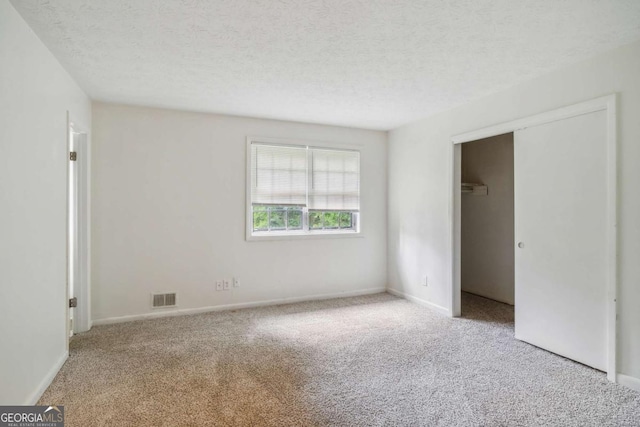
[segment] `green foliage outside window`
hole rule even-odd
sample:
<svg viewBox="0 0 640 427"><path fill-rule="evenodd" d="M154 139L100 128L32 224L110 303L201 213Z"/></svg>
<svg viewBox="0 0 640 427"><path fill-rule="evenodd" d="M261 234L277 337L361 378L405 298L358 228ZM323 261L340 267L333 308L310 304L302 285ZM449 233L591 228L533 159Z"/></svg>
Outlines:
<svg viewBox="0 0 640 427"><path fill-rule="evenodd" d="M351 212L329 211L309 211L309 225L311 229L353 229L353 215Z"/></svg>
<svg viewBox="0 0 640 427"><path fill-rule="evenodd" d="M257 206L253 208L253 230L268 230L268 212L266 208L267 207Z"/></svg>
<svg viewBox="0 0 640 427"><path fill-rule="evenodd" d="M264 206L257 205L253 207L253 231L303 230L303 208L296 206ZM354 225L352 212L337 211L315 211L311 210L308 214L309 225L309 229L314 230L347 229L353 229Z"/></svg>
<svg viewBox="0 0 640 427"><path fill-rule="evenodd" d="M353 228L352 217L352 213L350 212L341 212L339 222L340 220L340 228Z"/></svg>
<svg viewBox="0 0 640 427"><path fill-rule="evenodd" d="M317 212L311 211L313 212L309 212L309 227L312 229L322 229L323 227L323 213L321 212Z"/></svg>
<svg viewBox="0 0 640 427"><path fill-rule="evenodd" d="M283 210L273 210L271 211L270 220L270 229L284 229L286 228L285 223L285 211Z"/></svg>
<svg viewBox="0 0 640 427"><path fill-rule="evenodd" d="M288 213L288 229L301 229L302 227L302 212L299 210L290 210Z"/></svg>
<svg viewBox="0 0 640 427"><path fill-rule="evenodd" d="M292 206L263 206L257 205L253 207L253 227L254 231L283 230L298 230L302 229L302 207Z"/></svg>

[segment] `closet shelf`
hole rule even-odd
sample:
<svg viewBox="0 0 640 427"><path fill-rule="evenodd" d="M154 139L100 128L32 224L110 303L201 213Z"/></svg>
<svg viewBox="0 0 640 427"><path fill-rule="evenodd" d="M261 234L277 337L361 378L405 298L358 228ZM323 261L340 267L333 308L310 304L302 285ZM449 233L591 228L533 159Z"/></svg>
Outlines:
<svg viewBox="0 0 640 427"><path fill-rule="evenodd" d="M462 183L461 190L462 194L468 194L475 195L484 196L488 195L488 188L486 185L477 183Z"/></svg>

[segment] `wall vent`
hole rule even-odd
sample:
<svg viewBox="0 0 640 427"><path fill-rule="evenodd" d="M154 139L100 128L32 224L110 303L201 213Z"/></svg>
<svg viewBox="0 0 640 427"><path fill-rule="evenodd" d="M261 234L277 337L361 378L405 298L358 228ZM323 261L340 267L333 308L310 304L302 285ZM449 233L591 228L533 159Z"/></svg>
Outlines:
<svg viewBox="0 0 640 427"><path fill-rule="evenodd" d="M152 294L152 308L167 307L176 307L176 293L166 293L164 294Z"/></svg>

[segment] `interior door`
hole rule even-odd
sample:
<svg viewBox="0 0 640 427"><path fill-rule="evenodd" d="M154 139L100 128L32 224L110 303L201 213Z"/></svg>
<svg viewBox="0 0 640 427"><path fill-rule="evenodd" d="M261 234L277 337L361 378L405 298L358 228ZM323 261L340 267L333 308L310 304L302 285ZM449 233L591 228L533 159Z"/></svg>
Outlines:
<svg viewBox="0 0 640 427"><path fill-rule="evenodd" d="M79 134L75 133L70 128L69 137L70 156L69 154L68 189L68 261L68 296L70 301L75 301L76 292L78 288L78 282L80 277L79 266L79 192L78 163L79 159L77 154L79 147L78 139ZM70 305L69 311L68 334L69 336L73 335L74 329L74 313L75 309Z"/></svg>
<svg viewBox="0 0 640 427"><path fill-rule="evenodd" d="M607 254L606 226L607 188L606 115L603 110L524 129L514 133L515 183L515 337L519 339L600 370L606 370L607 358L606 280Z"/></svg>

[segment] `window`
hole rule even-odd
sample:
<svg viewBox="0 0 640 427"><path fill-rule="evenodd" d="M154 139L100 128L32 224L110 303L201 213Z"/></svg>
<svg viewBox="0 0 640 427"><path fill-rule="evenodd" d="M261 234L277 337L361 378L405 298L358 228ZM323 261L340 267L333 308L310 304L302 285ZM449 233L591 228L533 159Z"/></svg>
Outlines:
<svg viewBox="0 0 640 427"><path fill-rule="evenodd" d="M248 144L249 154L248 159L250 186L248 197L247 228L248 236L310 235L358 233L360 200L359 194L360 178L360 152L356 150L300 145L289 145L250 139Z"/></svg>

